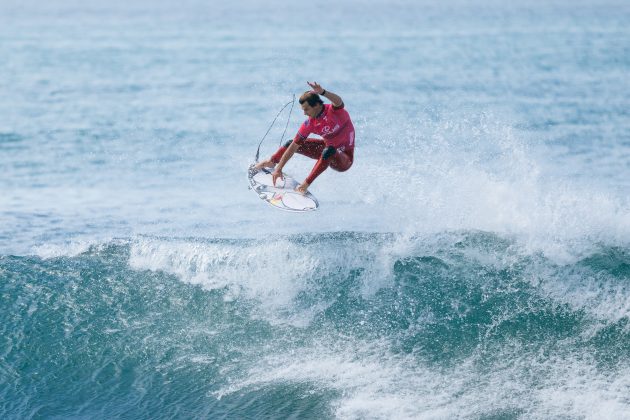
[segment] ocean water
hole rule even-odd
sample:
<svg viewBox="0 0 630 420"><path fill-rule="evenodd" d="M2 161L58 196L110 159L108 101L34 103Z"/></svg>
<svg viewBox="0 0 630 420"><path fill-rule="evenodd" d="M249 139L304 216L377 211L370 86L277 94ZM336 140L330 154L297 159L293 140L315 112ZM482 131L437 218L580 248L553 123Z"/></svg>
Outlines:
<svg viewBox="0 0 630 420"><path fill-rule="evenodd" d="M286 0L217 2L205 1L0 0L0 418L68 418L521 419L630 419L630 28L630 5L625 1L367 0L292 2ZM324 172L310 188L322 203L319 211L297 216L272 209L247 190L246 170L265 131L282 106L314 80L342 97L358 131L354 166L347 173ZM291 115L285 111L262 144L262 155L269 156L285 136L291 138L304 117L297 106ZM297 155L285 168L300 180L308 174L313 162Z"/></svg>

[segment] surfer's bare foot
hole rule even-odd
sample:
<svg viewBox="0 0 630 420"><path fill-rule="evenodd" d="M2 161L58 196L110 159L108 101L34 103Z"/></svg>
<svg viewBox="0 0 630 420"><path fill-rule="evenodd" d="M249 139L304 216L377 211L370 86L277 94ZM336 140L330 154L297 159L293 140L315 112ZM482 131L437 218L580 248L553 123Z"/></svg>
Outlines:
<svg viewBox="0 0 630 420"><path fill-rule="evenodd" d="M258 163L254 166L255 168L255 169L259 170L263 168L271 168L275 167L276 164L271 160L265 160Z"/></svg>
<svg viewBox="0 0 630 420"><path fill-rule="evenodd" d="M295 190L303 195L307 193L307 189L311 185L305 182L301 184L295 189Z"/></svg>

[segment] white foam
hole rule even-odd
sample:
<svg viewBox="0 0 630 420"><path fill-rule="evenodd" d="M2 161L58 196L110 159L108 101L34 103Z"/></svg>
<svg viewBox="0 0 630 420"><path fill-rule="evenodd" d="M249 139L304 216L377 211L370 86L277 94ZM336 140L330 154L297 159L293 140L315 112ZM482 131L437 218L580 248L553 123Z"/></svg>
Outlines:
<svg viewBox="0 0 630 420"><path fill-rule="evenodd" d="M519 237L525 249L532 253L540 252L562 263L590 251L593 243L630 244L630 201L613 189L607 190L600 185L563 178L548 169L554 165L547 161L539 147L530 145L525 135L511 128L514 124L489 113L462 113L458 115L448 115L436 122L424 117L404 125L395 121L383 128L371 127L381 139L361 153L351 172L351 183L323 180L326 189L318 195L352 197L356 218L362 218L377 231L432 233L454 230L481 230Z"/></svg>
<svg viewBox="0 0 630 420"><path fill-rule="evenodd" d="M296 292L287 279L306 277L314 268L314 262L305 255L298 255L288 242L265 243L252 246L232 245L228 242L222 243L207 243L183 240L142 239L135 241L132 245L129 263L132 268L141 269L161 270L176 275L185 282L202 285L206 289L219 289L236 285L249 297L273 297L282 301L290 300ZM291 271L286 270L283 262L290 261Z"/></svg>
<svg viewBox="0 0 630 420"><path fill-rule="evenodd" d="M341 396L332 404L337 418L359 419L471 418L496 414L524 415L528 418L543 419L552 417L611 418L630 418L628 413L627 388L630 384L630 371L622 371L610 375L597 370L597 363L588 356L564 355L553 356L541 361L535 356L522 351L519 345L495 353L494 363L481 362L476 355L450 368L437 368L410 354L391 354L386 342L366 342L341 337L337 340L320 339L315 346L275 352L256 362L242 379L236 380L213 395L219 398L237 392L250 391L276 384L297 384L311 386L315 390L337 390Z"/></svg>
<svg viewBox="0 0 630 420"><path fill-rule="evenodd" d="M319 300L306 306L295 304L300 292L307 291L312 294L325 285L314 283L317 279L325 278L327 274L335 275L371 265L367 261L378 247L366 242L363 254L357 244L345 251L336 242L334 249L327 249L325 243L315 243L304 245L281 238L270 241L256 241L232 243L225 241L212 243L187 240L165 240L154 238L140 238L132 243L129 262L131 269L159 270L176 275L181 281L199 285L209 290L225 290L224 298L228 300L241 299L253 299L259 302L263 316L273 322L289 322L294 325L307 325L314 315L325 309L326 302Z"/></svg>
<svg viewBox="0 0 630 420"><path fill-rule="evenodd" d="M46 243L31 247L31 253L45 259L61 257L73 257L86 252L91 248L97 246L104 246L111 241L111 238L107 239L100 238L82 239L77 238L61 243Z"/></svg>
<svg viewBox="0 0 630 420"><path fill-rule="evenodd" d="M597 272L577 266L559 268L536 266L535 270L530 275L535 285L545 297L551 298L560 303L569 305L572 311L583 311L593 317L594 322L591 329L586 330L585 334L591 336L604 327L630 317L630 297L629 290L624 281L604 272Z"/></svg>

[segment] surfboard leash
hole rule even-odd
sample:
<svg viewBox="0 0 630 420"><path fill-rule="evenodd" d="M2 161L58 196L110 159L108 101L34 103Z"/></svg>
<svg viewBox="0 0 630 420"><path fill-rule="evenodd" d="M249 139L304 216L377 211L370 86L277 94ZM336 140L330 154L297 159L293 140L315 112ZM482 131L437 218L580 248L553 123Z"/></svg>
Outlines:
<svg viewBox="0 0 630 420"><path fill-rule="evenodd" d="M293 108L295 101L295 95L294 93L292 99L291 103L291 107L288 116L286 124L280 140L280 145L282 145L283 140L284 142L284 137L286 133L290 120L292 113Z"/></svg>
<svg viewBox="0 0 630 420"><path fill-rule="evenodd" d="M291 106L289 114L285 128L280 141L281 145L287 130L289 123L293 107L295 100L295 94L293 94L292 100L286 103L280 110L276 116L267 130L265 134L259 143L255 158L255 163L257 163L259 159L260 149L261 146L266 137L274 125L276 121L280 115L289 104L291 104Z"/></svg>

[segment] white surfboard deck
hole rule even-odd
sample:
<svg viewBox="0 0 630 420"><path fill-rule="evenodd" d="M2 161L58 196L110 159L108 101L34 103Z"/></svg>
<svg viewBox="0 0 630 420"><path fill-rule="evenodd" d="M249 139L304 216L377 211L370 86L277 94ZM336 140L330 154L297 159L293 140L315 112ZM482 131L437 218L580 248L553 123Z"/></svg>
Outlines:
<svg viewBox="0 0 630 420"><path fill-rule="evenodd" d="M265 168L258 170L254 168L254 163L248 169L248 178L251 190L256 193L258 197L272 206L282 210L294 212L304 212L316 210L319 206L317 199L309 192L302 194L294 190L299 184L295 179L284 173L284 179L277 179L275 187L272 183L272 169Z"/></svg>

